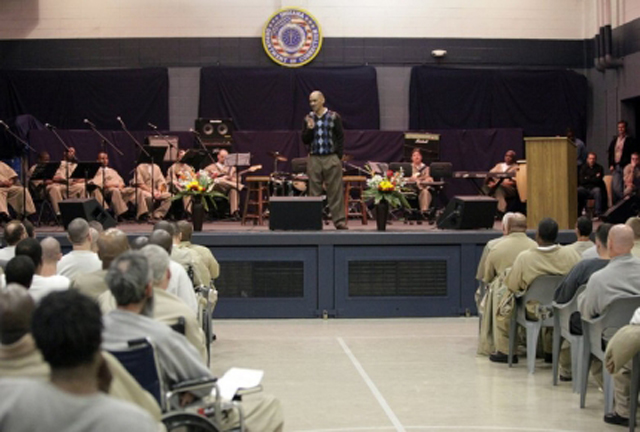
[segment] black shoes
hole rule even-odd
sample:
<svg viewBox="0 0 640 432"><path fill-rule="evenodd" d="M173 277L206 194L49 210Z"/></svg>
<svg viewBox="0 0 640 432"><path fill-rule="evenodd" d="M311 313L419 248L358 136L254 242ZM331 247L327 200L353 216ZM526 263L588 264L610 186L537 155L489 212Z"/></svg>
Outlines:
<svg viewBox="0 0 640 432"><path fill-rule="evenodd" d="M629 426L629 419L623 417L619 415L615 412L611 412L613 413L609 413L604 416L604 422L610 424L625 426Z"/></svg>
<svg viewBox="0 0 640 432"><path fill-rule="evenodd" d="M489 359L493 362L498 363L508 363L508 354L503 353L499 351L495 353L490 355ZM512 363L517 365L518 361L518 357L519 356L515 355L512 358Z"/></svg>
<svg viewBox="0 0 640 432"><path fill-rule="evenodd" d="M572 381L572 377L571 376L567 376L559 375L559 380L562 382L570 382Z"/></svg>

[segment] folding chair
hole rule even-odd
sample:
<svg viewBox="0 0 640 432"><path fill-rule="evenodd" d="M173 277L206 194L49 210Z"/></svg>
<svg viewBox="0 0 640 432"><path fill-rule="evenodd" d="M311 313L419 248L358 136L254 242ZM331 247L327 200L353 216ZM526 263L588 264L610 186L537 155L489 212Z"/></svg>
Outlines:
<svg viewBox="0 0 640 432"><path fill-rule="evenodd" d="M581 371L580 384L580 409L585 407L587 387L590 367L592 359L592 355L601 360L603 364L604 398L605 398L604 413L606 414L612 412L613 402L613 388L611 375L607 370L604 364L604 356L606 348L606 344L603 338L605 330L617 330L628 324L635 311L640 305L640 295L619 298L612 301L599 317L590 319L582 317L583 341L583 348L581 362L578 369Z"/></svg>
<svg viewBox="0 0 640 432"><path fill-rule="evenodd" d="M202 286L196 287L196 293L198 297L198 319L203 329L205 335L207 354L207 365L210 366L211 356L211 348L210 346L215 337L212 330L212 323L213 303L211 299L215 292L215 288ZM211 283L212 287L213 283Z"/></svg>
<svg viewBox="0 0 640 432"><path fill-rule="evenodd" d="M516 297L515 306L511 318L509 333L509 346L508 361L509 367L512 367L512 360L516 345L516 332L518 324L524 326L526 330L527 366L530 374L535 373L535 366L537 343L540 331L544 327L549 328L553 327L553 320L550 315L541 317L536 321L531 321L526 318L526 307L527 303L536 301L540 303L540 309L550 307L553 300L556 287L563 277L559 275L542 275L534 279L525 292L521 295Z"/></svg>
<svg viewBox="0 0 640 432"><path fill-rule="evenodd" d="M579 380L582 372L579 370L583 339L582 335L575 335L570 332L570 321L572 314L578 311L577 301L578 295L584 291L587 285L581 285L570 302L564 304L552 303L553 311L554 328L553 339L553 353L552 357L553 361L553 385L557 387L558 381L559 358L562 338L570 344L571 354L572 382L573 393L580 393Z"/></svg>

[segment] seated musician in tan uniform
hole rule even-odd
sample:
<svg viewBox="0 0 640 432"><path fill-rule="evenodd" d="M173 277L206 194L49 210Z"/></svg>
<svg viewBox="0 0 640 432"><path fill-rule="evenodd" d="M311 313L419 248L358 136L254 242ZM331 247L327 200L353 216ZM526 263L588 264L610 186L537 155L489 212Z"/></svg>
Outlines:
<svg viewBox="0 0 640 432"><path fill-rule="evenodd" d="M170 193L176 193L184 189L179 185L179 180L183 179L191 173L194 169L189 165L180 161L186 153L186 150L180 149L178 152L178 158L176 162L170 166L167 172L166 181L170 188ZM183 199L183 203L185 212L190 213L190 208L191 198L186 195Z"/></svg>
<svg viewBox="0 0 640 432"><path fill-rule="evenodd" d="M85 192L85 183L84 179L68 179L68 188L67 185L67 178L71 176L77 166L76 152L74 147L69 147L68 151L65 151L60 166L54 175L52 184L46 185L46 192L50 200L56 215L60 217L59 202L67 198L81 198Z"/></svg>
<svg viewBox="0 0 640 432"><path fill-rule="evenodd" d="M50 155L47 151L43 151L38 154L37 162L29 168L27 175L28 175L29 181L30 190L33 198L34 197L37 199L45 199L46 197L45 185L45 180L31 180L34 172L38 164L44 164L50 162ZM46 183L51 184L53 180L48 180Z"/></svg>
<svg viewBox="0 0 640 432"><path fill-rule="evenodd" d="M517 192L515 178L508 178L500 179L489 177L487 177L483 190L490 196L495 197L498 201L498 212L505 213L507 209L507 199L517 197ZM516 154L514 150L509 150L505 153L504 162L496 164L490 171L492 173L504 173L511 172L515 174L518 167L516 163Z"/></svg>
<svg viewBox="0 0 640 432"><path fill-rule="evenodd" d="M0 221L7 222L12 219L10 218L7 204L11 204L19 219L25 214L25 206L26 208L26 216L35 213L35 209L30 192L18 184L18 175L11 167L0 161Z"/></svg>
<svg viewBox="0 0 640 432"><path fill-rule="evenodd" d="M228 193L229 197L230 212L233 217L239 218L238 206L239 204L239 192L245 186L240 183L236 183L236 169L232 166L225 166L225 160L229 153L223 149L219 151L217 158L217 163L211 164L204 169L212 175L216 177L214 190L224 193Z"/></svg>
<svg viewBox="0 0 640 432"><path fill-rule="evenodd" d="M109 199L115 216L119 218L128 211L127 203L131 202L135 203L134 188L125 186L125 182L116 170L108 166L110 161L106 152L100 152L98 155L98 160L102 165L90 183L97 186L90 194L102 205L105 197ZM144 198L139 190L139 195L138 200L142 202ZM108 208L108 203L104 202L105 209Z"/></svg>
<svg viewBox="0 0 640 432"><path fill-rule="evenodd" d="M431 203L432 197L431 193L426 185L422 184L426 182L433 182L433 179L430 175L429 167L422 162L422 155L419 148L414 148L411 155L412 169L411 177L407 181L408 184L414 184L417 190L420 210L423 214L427 212Z"/></svg>
<svg viewBox="0 0 640 432"><path fill-rule="evenodd" d="M171 205L170 197L171 198L165 178L159 166L155 164L147 163L141 163L136 169L134 174L133 185L138 187L139 195L142 199L138 199L137 207L137 219L143 219L147 218L162 220L169 210ZM154 210L154 200L159 204L158 208Z"/></svg>

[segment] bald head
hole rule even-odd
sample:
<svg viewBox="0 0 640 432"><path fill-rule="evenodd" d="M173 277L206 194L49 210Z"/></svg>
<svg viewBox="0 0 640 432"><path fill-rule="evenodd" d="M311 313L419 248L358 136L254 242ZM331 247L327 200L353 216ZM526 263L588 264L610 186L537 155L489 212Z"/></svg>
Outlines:
<svg viewBox="0 0 640 432"><path fill-rule="evenodd" d="M14 246L21 240L27 236L26 228L24 226L19 220L12 220L5 226L3 236L4 236L4 240L8 246Z"/></svg>
<svg viewBox="0 0 640 432"><path fill-rule="evenodd" d="M171 222L164 220L158 222L154 225L153 230L154 232L158 230L163 230L167 232L173 237L175 234L175 229Z"/></svg>
<svg viewBox="0 0 640 432"><path fill-rule="evenodd" d="M129 244L127 236L122 230L115 228L110 228L102 233L99 237L97 243L98 252L97 253L103 264L103 269L108 269L112 261L117 257L128 250L129 250Z"/></svg>
<svg viewBox="0 0 640 432"><path fill-rule="evenodd" d="M631 228L634 234L634 239L637 240L635 241L640 240L640 217L635 216L628 219L625 224Z"/></svg>
<svg viewBox="0 0 640 432"><path fill-rule="evenodd" d="M190 222L183 220L182 220L177 223L178 229L179 230L181 235L182 241L190 242L192 238L193 232L193 226Z"/></svg>
<svg viewBox="0 0 640 432"><path fill-rule="evenodd" d="M634 237L633 230L628 226L621 224L617 224L610 229L608 237L608 246L609 256L613 258L620 255L628 254L634 246Z"/></svg>
<svg viewBox="0 0 640 432"><path fill-rule="evenodd" d="M157 230L153 231L149 238L148 244L154 244L159 246L163 248L170 256L173 244L173 239L171 235L166 231L162 229Z"/></svg>
<svg viewBox="0 0 640 432"><path fill-rule="evenodd" d="M321 92L316 90L311 93L309 97L309 101L310 107L313 112L317 114L321 114L324 109L325 100L324 96Z"/></svg>
<svg viewBox="0 0 640 432"><path fill-rule="evenodd" d="M72 220L67 229L68 237L73 246L81 245L90 242L90 227L88 223L85 219L77 218Z"/></svg>
<svg viewBox="0 0 640 432"><path fill-rule="evenodd" d="M6 288L0 291L0 343L4 345L12 344L16 342L26 334L30 332L30 324L33 311L35 307L33 300L24 287L18 284L9 284Z"/></svg>
<svg viewBox="0 0 640 432"><path fill-rule="evenodd" d="M61 256L61 247L59 241L50 236L43 239L40 243L42 250L42 260L43 264L55 264L60 260Z"/></svg>
<svg viewBox="0 0 640 432"><path fill-rule="evenodd" d="M511 217L509 218L507 226L508 226L508 233L526 232L527 226L527 220L525 215L521 213L513 213Z"/></svg>

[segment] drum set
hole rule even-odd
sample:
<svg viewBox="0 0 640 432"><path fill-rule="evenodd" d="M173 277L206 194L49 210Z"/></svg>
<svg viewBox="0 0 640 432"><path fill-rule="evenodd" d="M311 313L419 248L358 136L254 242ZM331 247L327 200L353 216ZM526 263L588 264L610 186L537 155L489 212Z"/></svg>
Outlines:
<svg viewBox="0 0 640 432"><path fill-rule="evenodd" d="M278 162L287 162L288 158L278 152L267 152L274 160L274 169L270 176L268 188L270 196L306 196L308 187L308 177L306 173L306 158L298 158L292 159L292 173L278 171Z"/></svg>

